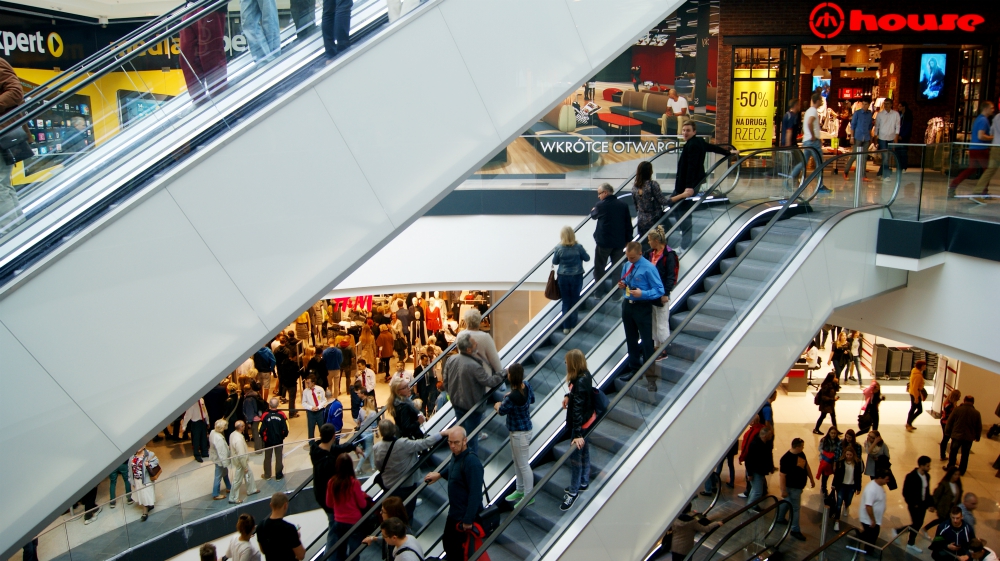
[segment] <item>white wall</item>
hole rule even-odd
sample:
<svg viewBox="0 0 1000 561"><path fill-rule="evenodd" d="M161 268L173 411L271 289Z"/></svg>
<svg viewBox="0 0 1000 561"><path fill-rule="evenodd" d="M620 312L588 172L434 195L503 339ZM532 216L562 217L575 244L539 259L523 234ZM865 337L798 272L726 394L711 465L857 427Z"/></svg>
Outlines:
<svg viewBox="0 0 1000 561"><path fill-rule="evenodd" d="M963 396L971 395L975 397L975 407L980 411L985 432L992 424L1000 423L1000 418L995 413L1000 401L1000 380L996 372L986 370L967 362L963 362L959 364L957 389L961 391Z"/></svg>
<svg viewBox="0 0 1000 561"><path fill-rule="evenodd" d="M994 372L1000 372L1000 348L997 344L997 327L1000 316L1000 298L996 297L1000 273L1000 263L946 252L943 265L916 272L908 272L908 280L905 288L838 309L831 315L830 322L901 341L968 362Z"/></svg>

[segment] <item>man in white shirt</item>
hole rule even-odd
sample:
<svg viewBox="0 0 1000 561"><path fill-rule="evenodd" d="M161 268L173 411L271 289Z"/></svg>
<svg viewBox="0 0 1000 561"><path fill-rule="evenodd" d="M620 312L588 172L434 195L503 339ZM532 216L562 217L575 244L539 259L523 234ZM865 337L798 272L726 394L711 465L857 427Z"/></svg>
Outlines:
<svg viewBox="0 0 1000 561"><path fill-rule="evenodd" d="M364 387L366 395L374 397L375 393L376 375L374 371L367 366L369 366L366 361L362 359L358 359L358 374L357 381L360 381Z"/></svg>
<svg viewBox="0 0 1000 561"><path fill-rule="evenodd" d="M803 171L803 167L808 164L809 159L815 160L817 170L822 164L822 143L818 109L825 101L820 93L813 93L811 97L811 104L808 110L803 114L803 142L802 142L804 162L795 165L791 172L791 177L797 177ZM817 192L828 193L833 192L823 184L823 175L819 174L820 185Z"/></svg>
<svg viewBox="0 0 1000 561"><path fill-rule="evenodd" d="M859 538L868 544L875 545L880 533L880 527L886 507L886 494L884 488L889 479L889 472L882 470L875 472L875 478L866 485L861 496L861 505L859 517L863 530ZM871 549L866 546L866 550Z"/></svg>
<svg viewBox="0 0 1000 561"><path fill-rule="evenodd" d="M664 128L666 128L666 118L676 116L677 120L677 135L681 137L681 128L688 118L687 116L689 107L688 102L683 96L679 96L678 92L674 89L670 89L668 93L667 112L665 117Z"/></svg>
<svg viewBox="0 0 1000 561"><path fill-rule="evenodd" d="M305 379L305 386L301 398L301 406L306 412L308 437L310 440L314 438L315 429L324 423L324 410L327 404L325 392L322 388L316 386L316 380L312 374Z"/></svg>
<svg viewBox="0 0 1000 561"><path fill-rule="evenodd" d="M191 439L195 461L199 463L203 462L203 457L207 457L209 453L209 446L207 429L209 417L203 399L198 399L185 413L182 418L180 428L181 434L190 430Z"/></svg>
<svg viewBox="0 0 1000 561"><path fill-rule="evenodd" d="M883 103L882 108L876 117L875 122L875 128L878 145L879 150L888 150L888 146L890 142L898 142L900 127L900 116L898 112L893 109L893 101L887 97ZM882 166L876 176L881 177L885 179L889 179L889 167L892 157L887 154L882 154Z"/></svg>

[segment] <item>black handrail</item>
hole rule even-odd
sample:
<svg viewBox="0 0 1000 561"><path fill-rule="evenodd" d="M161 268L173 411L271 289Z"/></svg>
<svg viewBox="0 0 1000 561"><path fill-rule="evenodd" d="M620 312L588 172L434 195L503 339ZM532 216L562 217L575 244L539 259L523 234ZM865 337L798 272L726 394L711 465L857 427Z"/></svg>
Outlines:
<svg viewBox="0 0 1000 561"><path fill-rule="evenodd" d="M803 193L816 177L822 177L822 173L827 165L840 157L830 159L817 167L814 172L804 179L796 190L770 219L764 229L739 256L734 264L727 269L716 283L700 300L684 319L679 326L671 330L671 334L656 350L639 369L616 394L609 404L609 410L615 407L631 390L638 380L643 378L645 372L655 364L655 359L673 343L677 336L681 333L704 306L718 291L739 266L752 252L757 245L792 206L797 204ZM469 561L476 561L513 521L526 505L569 459L575 449L572 445L555 463L532 491L515 507L513 511L485 541ZM695 376L688 376L677 387L681 390L678 395L693 382ZM895 198L901 177L901 170L896 166L896 189L891 200ZM598 419L587 432L591 433L607 416ZM849 157L849 153L841 156ZM817 183L816 192L820 188Z"/></svg>
<svg viewBox="0 0 1000 561"><path fill-rule="evenodd" d="M791 503L787 499L783 499L766 508L755 513L754 515L731 530L714 546L705 561L711 561L716 555L725 543L743 529L759 520L776 509L780 509L782 505L786 505L786 508L791 508ZM769 526L767 531L764 536L765 538L771 534L777 522L778 516L776 515ZM781 538L775 543L780 545L790 532L791 524L787 524ZM732 555L731 553L722 559L724 559Z"/></svg>
<svg viewBox="0 0 1000 561"><path fill-rule="evenodd" d="M712 482L715 489L712 500L709 505L702 513L698 513L707 518L709 513L716 505L721 495L721 479L719 475L713 472L709 477ZM671 531L672 525L672 521L667 527L663 534L653 547L649 554L643 560L648 561L658 554L664 542ZM719 527L715 526L709 531L713 531Z"/></svg>
<svg viewBox="0 0 1000 561"><path fill-rule="evenodd" d="M773 495L765 495L753 502L745 505L728 516L720 520L721 524L708 530L701 537L695 544L691 551L684 557L683 561L691 561L694 555L707 541L715 532L723 527L729 522L741 516L748 511L754 508L759 508L762 503L769 500L776 504L780 501Z"/></svg>
<svg viewBox="0 0 1000 561"><path fill-rule="evenodd" d="M841 522L842 529L829 540L811 552L800 561L808 561L817 557L850 533L853 532L860 534L860 530L859 529Z"/></svg>

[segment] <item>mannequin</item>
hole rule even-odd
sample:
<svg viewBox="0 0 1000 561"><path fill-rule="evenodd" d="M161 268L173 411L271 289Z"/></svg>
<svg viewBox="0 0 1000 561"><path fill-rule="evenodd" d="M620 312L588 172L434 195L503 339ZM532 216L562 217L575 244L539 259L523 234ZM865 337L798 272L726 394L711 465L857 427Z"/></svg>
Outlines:
<svg viewBox="0 0 1000 561"><path fill-rule="evenodd" d="M427 327L425 313L421 307L418 305L413 307L412 313L413 315L410 324L410 338L413 345L421 347L426 345L427 337Z"/></svg>
<svg viewBox="0 0 1000 561"><path fill-rule="evenodd" d="M430 298L429 307L427 311L427 330L434 333L442 330L444 318L444 302L438 298Z"/></svg>

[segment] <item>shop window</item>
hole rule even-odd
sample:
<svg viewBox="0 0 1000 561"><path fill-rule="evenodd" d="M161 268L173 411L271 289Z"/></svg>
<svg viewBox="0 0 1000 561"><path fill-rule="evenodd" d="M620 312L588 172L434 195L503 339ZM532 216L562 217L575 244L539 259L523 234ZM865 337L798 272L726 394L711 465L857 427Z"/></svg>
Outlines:
<svg viewBox="0 0 1000 561"><path fill-rule="evenodd" d="M971 134L972 124L978 113L979 103L986 98L983 91L985 84L983 80L985 57L984 48L974 47L976 48L963 48L960 60L960 80L955 122L956 141L963 142L971 141Z"/></svg>

